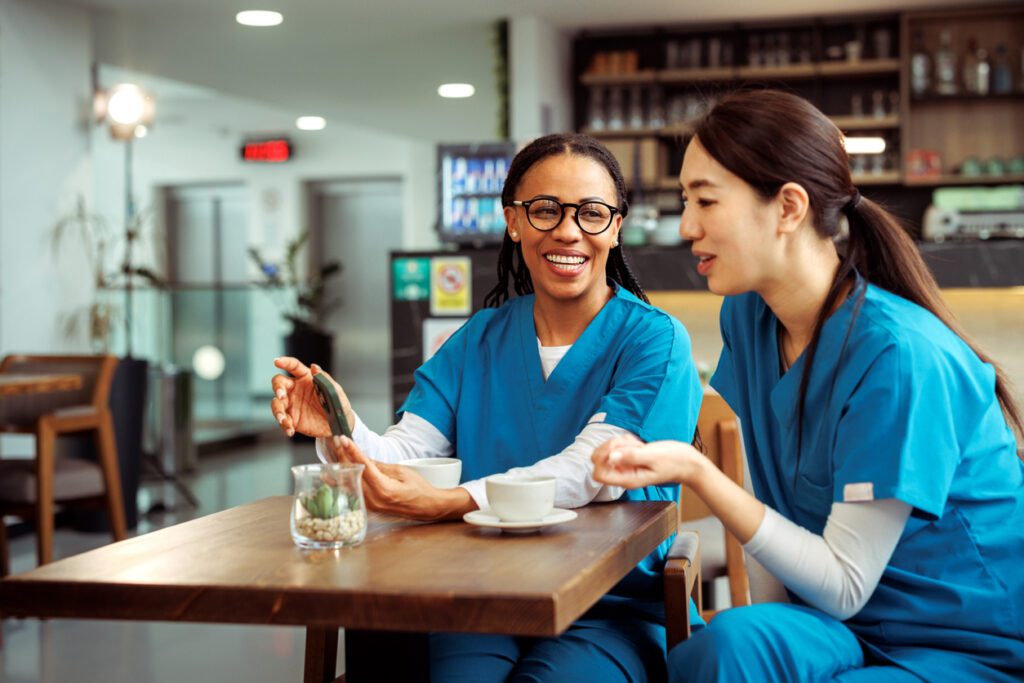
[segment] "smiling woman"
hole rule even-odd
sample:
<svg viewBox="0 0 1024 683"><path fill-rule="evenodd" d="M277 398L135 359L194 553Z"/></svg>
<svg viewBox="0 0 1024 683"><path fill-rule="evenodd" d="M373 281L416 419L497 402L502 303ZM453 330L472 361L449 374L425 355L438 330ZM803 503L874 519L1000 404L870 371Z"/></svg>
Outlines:
<svg viewBox="0 0 1024 683"><path fill-rule="evenodd" d="M486 479L493 475L554 479L557 508L576 508L598 500L678 500L678 486L649 485L631 490L595 484L591 456L596 446L610 438L632 436L648 441L693 438L702 393L685 329L673 318L650 305L624 258L617 237L627 207L621 170L609 151L593 138L576 134L541 137L523 149L512 161L501 198L508 227L498 264L498 283L485 299L488 307L474 315L415 374L415 386L400 412L400 422L379 436L363 426L337 386L354 437L318 444L322 459L361 463L365 466L364 489L369 508L419 519L455 519L489 507ZM667 543L646 558L561 637L524 643L512 637L437 633L430 638L432 680L505 680L514 674L535 680L646 680L664 677L664 618L660 588ZM296 359L279 359L277 365L292 375L275 377L273 409L286 433L297 431L319 437L330 436L325 415L312 397L312 372ZM400 463L415 458L456 456L462 463L463 482L455 489L437 489ZM692 608L691 621L701 623Z"/></svg>

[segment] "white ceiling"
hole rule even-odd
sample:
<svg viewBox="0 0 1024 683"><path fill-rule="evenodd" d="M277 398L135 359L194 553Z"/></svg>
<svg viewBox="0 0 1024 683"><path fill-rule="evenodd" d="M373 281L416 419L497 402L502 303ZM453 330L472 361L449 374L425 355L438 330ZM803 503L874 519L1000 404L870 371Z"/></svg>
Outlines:
<svg viewBox="0 0 1024 683"><path fill-rule="evenodd" d="M740 21L821 14L821 0L778 0L770 3L745 0L718 0L714 3L671 0L374 0L64 0L95 9L94 32L98 62L200 86L293 111L295 115L314 114L429 140L476 140L496 137L497 106L491 28L496 20L512 16L537 16L569 31L585 27L698 23L723 20ZM827 13L886 11L947 5L991 4L985 0L899 0L832 0ZM234 14L241 9L275 9L285 14L283 25L262 30L236 25ZM478 94L467 100L443 100L436 95L437 85L453 80L477 84Z"/></svg>

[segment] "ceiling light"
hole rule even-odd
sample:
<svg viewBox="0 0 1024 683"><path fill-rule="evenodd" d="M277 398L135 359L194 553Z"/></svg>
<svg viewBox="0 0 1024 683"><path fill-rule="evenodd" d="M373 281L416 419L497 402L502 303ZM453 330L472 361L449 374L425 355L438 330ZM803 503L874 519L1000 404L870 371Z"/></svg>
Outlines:
<svg viewBox="0 0 1024 683"><path fill-rule="evenodd" d="M844 145L848 154L880 154L884 152L886 148L886 143L883 137L844 137Z"/></svg>
<svg viewBox="0 0 1024 683"><path fill-rule="evenodd" d="M438 87L438 93L441 97L448 98L467 98L473 96L475 92L475 87L467 83L447 83Z"/></svg>
<svg viewBox="0 0 1024 683"><path fill-rule="evenodd" d="M317 116L302 116L297 118L295 124L298 129L312 131L320 130L324 129L326 125L326 121L323 117Z"/></svg>
<svg viewBox="0 0 1024 683"><path fill-rule="evenodd" d="M134 131L134 136L137 138L144 138L148 133L148 128L144 125L139 124Z"/></svg>
<svg viewBox="0 0 1024 683"><path fill-rule="evenodd" d="M236 21L241 25L257 27L268 27L280 25L283 21L283 16L280 12L260 10L248 10L236 13Z"/></svg>

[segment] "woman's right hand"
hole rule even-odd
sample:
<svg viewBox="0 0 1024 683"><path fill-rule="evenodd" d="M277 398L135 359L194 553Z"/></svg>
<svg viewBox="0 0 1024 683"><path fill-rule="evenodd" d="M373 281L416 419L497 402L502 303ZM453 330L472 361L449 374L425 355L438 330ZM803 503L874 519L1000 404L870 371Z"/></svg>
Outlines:
<svg viewBox="0 0 1024 683"><path fill-rule="evenodd" d="M294 357L281 357L274 360L274 365L290 375L277 374L272 379L274 397L271 402L271 409L282 430L290 437L297 432L313 437L331 437L330 426L315 390L313 380L313 374L321 374L328 377L334 385L342 404L346 419L352 429L355 421L350 402L339 384L335 381L316 364L308 367Z"/></svg>

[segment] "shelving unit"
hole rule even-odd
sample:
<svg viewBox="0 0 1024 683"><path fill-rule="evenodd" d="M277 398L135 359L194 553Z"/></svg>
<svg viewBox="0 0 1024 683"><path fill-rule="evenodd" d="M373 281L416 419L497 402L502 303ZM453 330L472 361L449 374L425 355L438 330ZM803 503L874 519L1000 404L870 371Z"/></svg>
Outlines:
<svg viewBox="0 0 1024 683"><path fill-rule="evenodd" d="M1007 160L1024 154L1024 76L1020 72L1021 47L1024 43L1024 4L1016 2L988 7L753 23L640 28L582 32L574 41L576 128L603 139L620 159L629 181L666 213L678 209L678 170L688 129L686 121L672 120L667 126L595 130L588 126L588 103L596 90L621 88L622 108L627 111L635 87L660 91L666 114L671 96L711 98L739 87L778 87L806 97L824 111L845 134L882 135L893 155L883 172L856 174L853 180L917 223L930 200L932 186L1024 183L1024 174L961 176L957 171L968 157L984 162L995 155ZM910 88L910 58L914 31L924 31L926 49L933 55L943 28L953 32L953 48L961 61L971 36L990 52L1001 42L1005 44L1013 66L1014 90L1006 94L912 95ZM587 72L595 53L625 49L635 53L636 73L599 74ZM775 36L788 34L793 64L764 64L747 58L752 45L768 46ZM942 159L942 175L913 178L903 166L911 150L933 150ZM669 69L667 49L674 40L683 51L695 39L702 41L698 60L687 51L685 63ZM860 42L858 59L835 59L834 50L853 40ZM883 92L885 116L873 116L875 92ZM891 38L887 55L873 38L880 29ZM857 94L864 115L852 115ZM717 57L711 58L711 43L715 43Z"/></svg>
<svg viewBox="0 0 1024 683"><path fill-rule="evenodd" d="M955 173L970 157L983 162L995 156L1005 160L1024 155L1024 85L1019 63L1024 40L1024 5L1016 4L980 9L904 13L901 19L901 39L907 47L902 75L903 89L903 105L901 109L901 132L906 156L916 149L935 152L941 161L943 173L936 177L905 177L907 187L932 187L946 185L984 185L1024 182L1024 175L980 176L963 176ZM1011 58L1014 90L1008 93L980 95L961 92L956 95L913 95L910 90L910 47L919 33L930 55L938 48L942 31L950 32L953 49L958 58L958 70L963 64L963 56L971 39L991 53L998 44L1004 44Z"/></svg>
<svg viewBox="0 0 1024 683"><path fill-rule="evenodd" d="M830 114L843 132L861 131L884 137L891 152L884 172L864 174L864 184L898 185L900 116L893 108L893 96L900 87L899 15L878 14L845 21L837 19L669 28L635 29L580 34L574 44L576 127L605 141L623 166L631 187L642 190L648 202L654 194L657 204L665 213L678 210L676 175L682 159L681 142L690 132L686 117L694 117L694 103L743 86L781 87L806 97ZM586 113L592 98L603 98L600 107L607 109L613 100L617 109L627 113L638 94L647 108L651 99L660 97L668 124L660 127L591 128ZM865 43L859 55L839 59L826 48L855 40ZM637 67L633 73L593 73L593 68L628 64ZM874 92L884 93L885 116L872 117ZM878 47L869 39L880 30L888 35L889 47ZM680 117L680 105L669 106L682 98L686 114ZM784 41L792 40L791 49L782 54ZM862 115L853 115L857 97ZM621 123L626 124L630 118L624 114Z"/></svg>

